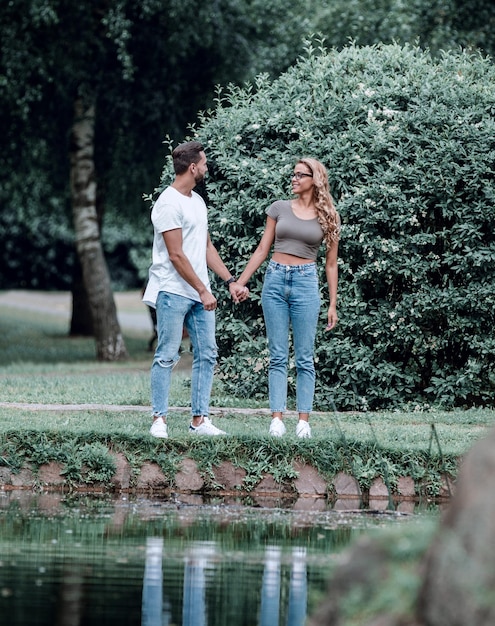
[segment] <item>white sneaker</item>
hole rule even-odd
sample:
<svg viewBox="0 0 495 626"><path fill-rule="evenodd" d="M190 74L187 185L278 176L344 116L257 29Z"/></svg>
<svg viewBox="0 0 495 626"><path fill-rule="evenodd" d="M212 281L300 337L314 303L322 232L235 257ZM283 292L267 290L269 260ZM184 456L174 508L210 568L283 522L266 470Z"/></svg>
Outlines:
<svg viewBox="0 0 495 626"><path fill-rule="evenodd" d="M162 417L159 417L154 420L152 425L150 429L150 434L155 437L160 438L168 438L167 425Z"/></svg>
<svg viewBox="0 0 495 626"><path fill-rule="evenodd" d="M311 428L308 422L303 420L299 420L297 425L296 428L296 436L300 438L311 438Z"/></svg>
<svg viewBox="0 0 495 626"><path fill-rule="evenodd" d="M276 437L281 437L286 433L286 428L282 420L278 418L272 418L270 425L269 434Z"/></svg>
<svg viewBox="0 0 495 626"><path fill-rule="evenodd" d="M218 428L213 425L208 417L204 416L202 422L199 426L195 427L191 423L189 427L189 431L191 434L204 435L214 436L219 435L225 435L226 432Z"/></svg>

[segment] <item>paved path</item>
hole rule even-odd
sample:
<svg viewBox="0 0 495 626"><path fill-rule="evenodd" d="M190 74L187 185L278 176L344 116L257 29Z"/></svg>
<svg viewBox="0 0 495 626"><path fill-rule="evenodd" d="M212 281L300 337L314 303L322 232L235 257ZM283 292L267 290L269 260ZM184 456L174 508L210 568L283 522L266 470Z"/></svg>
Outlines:
<svg viewBox="0 0 495 626"><path fill-rule="evenodd" d="M115 405L90 403L84 404L50 404L32 403L10 402L0 402L0 408L14 408L35 411L71 411L102 410L112 412L124 412L128 411L143 412L150 412L152 407L137 405ZM246 408L214 407L209 407L210 414L220 415L233 414L270 415L270 410L267 408L258 408L254 409ZM177 407L168 407L171 412L189 412L191 407ZM298 416L296 411L287 411L285 416L290 417ZM312 415L324 415L324 413L315 411Z"/></svg>

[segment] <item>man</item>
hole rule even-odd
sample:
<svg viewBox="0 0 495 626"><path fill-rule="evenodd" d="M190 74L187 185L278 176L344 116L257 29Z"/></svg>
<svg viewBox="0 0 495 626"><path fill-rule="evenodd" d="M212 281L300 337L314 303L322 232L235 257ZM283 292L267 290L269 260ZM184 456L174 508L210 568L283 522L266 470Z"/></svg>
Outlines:
<svg viewBox="0 0 495 626"><path fill-rule="evenodd" d="M238 284L221 259L209 236L206 203L193 189L203 179L208 169L206 155L200 142L192 141L177 146L172 153L175 176L173 183L162 192L153 207L151 217L154 228L153 258L146 290L143 297L144 303L156 308L158 340L151 369L151 394L153 421L150 431L151 435L161 438L168 437L166 421L172 368L178 362L183 326L188 330L193 352L191 390L191 408L192 418L189 428L190 434L205 435L222 435L226 433L214 426L208 418L209 403L217 354L215 335L215 310L218 302L211 292L208 274L208 267L223 279L236 303L248 298L248 290Z"/></svg>

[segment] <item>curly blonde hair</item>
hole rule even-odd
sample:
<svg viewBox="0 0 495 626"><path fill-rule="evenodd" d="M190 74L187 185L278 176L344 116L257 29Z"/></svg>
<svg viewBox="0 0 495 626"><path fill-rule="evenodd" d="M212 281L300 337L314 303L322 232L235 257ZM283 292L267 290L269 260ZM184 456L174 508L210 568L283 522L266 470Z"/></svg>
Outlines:
<svg viewBox="0 0 495 626"><path fill-rule="evenodd" d="M340 238L340 218L335 208L332 196L330 192L327 171L324 165L316 159L308 157L300 158L297 163L303 164L309 168L313 176L313 191L314 203L317 214L317 218L322 228L324 235L324 241L327 246L331 246L333 242L338 242Z"/></svg>

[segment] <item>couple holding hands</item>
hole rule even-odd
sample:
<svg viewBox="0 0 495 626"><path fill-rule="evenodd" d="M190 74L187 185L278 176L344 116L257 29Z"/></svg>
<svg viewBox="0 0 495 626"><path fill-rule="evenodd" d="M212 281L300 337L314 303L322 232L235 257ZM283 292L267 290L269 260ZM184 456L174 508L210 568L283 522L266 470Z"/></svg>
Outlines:
<svg viewBox="0 0 495 626"><path fill-rule="evenodd" d="M177 146L172 153L175 180L160 195L153 207L151 217L154 228L153 254L148 283L143 298L144 303L156 308L158 341L151 368L151 397L153 421L150 432L155 437L166 438L168 405L172 369L178 360L183 326L187 329L191 341L193 356L191 383L191 421L188 432L199 435L225 435L209 419L209 404L217 353L215 334L215 312L217 301L210 288L208 269L223 279L236 304L249 298L247 282L274 249L263 280L262 304L270 357L268 375L271 418L269 433L280 438L286 431L283 419L287 401L287 375L290 328L292 332L296 369L296 409L299 415L295 434L301 438L312 437L308 418L312 409L315 385L314 344L320 308L320 300L316 261L318 249L323 241L326 247L325 270L329 291L329 304L326 330L332 330L338 321L336 307L338 275L337 261L340 221L331 196L325 167L316 159L302 158L295 165L292 177L293 200L276 200L267 210L266 226L259 243L239 278L232 277L209 237L206 203L193 188L203 180L208 169L206 154L200 142L192 141Z"/></svg>

